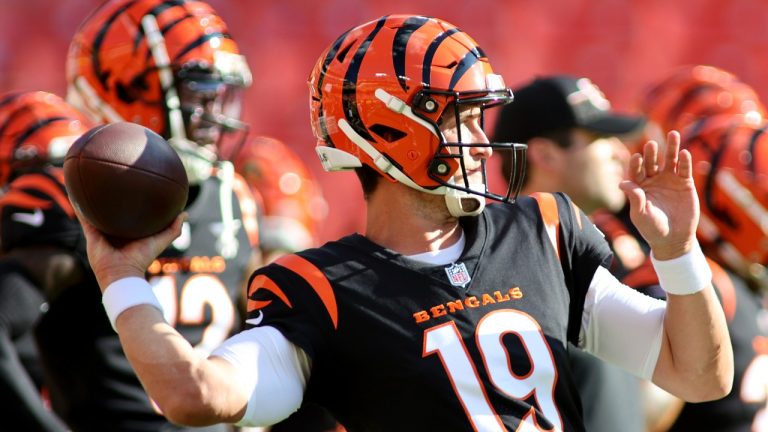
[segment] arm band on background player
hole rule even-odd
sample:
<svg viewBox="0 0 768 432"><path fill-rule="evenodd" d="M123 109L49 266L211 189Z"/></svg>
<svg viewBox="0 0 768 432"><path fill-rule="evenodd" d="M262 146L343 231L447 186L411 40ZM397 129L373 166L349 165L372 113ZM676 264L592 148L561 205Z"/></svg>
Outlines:
<svg viewBox="0 0 768 432"><path fill-rule="evenodd" d="M128 309L138 305L147 304L156 308L162 312L163 310L150 285L145 279L137 277L128 277L112 282L104 292L102 298L102 302L108 316L113 329L117 332L115 323L118 316Z"/></svg>
<svg viewBox="0 0 768 432"><path fill-rule="evenodd" d="M660 285L667 293L677 295L687 295L694 294L702 290L711 284L712 274L711 270L700 248L697 241L689 252L679 257L668 260L656 260L651 252L651 258L653 266L658 276Z"/></svg>

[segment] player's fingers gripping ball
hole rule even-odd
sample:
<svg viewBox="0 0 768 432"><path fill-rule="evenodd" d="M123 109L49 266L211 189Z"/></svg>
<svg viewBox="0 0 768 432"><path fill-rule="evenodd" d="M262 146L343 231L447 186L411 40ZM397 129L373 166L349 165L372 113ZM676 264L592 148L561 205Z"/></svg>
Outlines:
<svg viewBox="0 0 768 432"><path fill-rule="evenodd" d="M137 239L157 233L170 225L186 205L188 190L187 176L179 156L164 138L149 129L134 123L123 122L98 126L88 131L73 144L65 157L64 170L66 186L72 203L91 224L106 235L119 239Z"/></svg>

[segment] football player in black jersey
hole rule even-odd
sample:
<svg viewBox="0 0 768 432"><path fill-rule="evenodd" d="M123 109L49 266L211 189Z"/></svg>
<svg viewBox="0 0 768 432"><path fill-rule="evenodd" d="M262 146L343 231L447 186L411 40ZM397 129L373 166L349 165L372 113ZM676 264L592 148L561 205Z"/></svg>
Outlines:
<svg viewBox="0 0 768 432"><path fill-rule="evenodd" d="M199 1L117 0L105 2L85 19L72 40L67 59L68 100L99 122L132 121L150 128L168 140L182 158L190 184L187 218L177 239L146 267L146 278L162 301L165 320L203 357L241 327L247 277L252 272L258 235L255 208L251 193L220 148L236 149L248 130L240 120L243 90L251 83L251 72L221 17L207 3ZM183 429L167 421L141 386L106 315L97 306L101 299L98 290L68 290L50 304L50 309L38 326L38 338L50 380L52 405L75 431L166 431ZM231 425L214 425L207 430L231 430Z"/></svg>
<svg viewBox="0 0 768 432"><path fill-rule="evenodd" d="M684 131L682 146L692 153L694 165L694 179L703 208L697 234L713 273L713 283L725 313L731 337L735 371L732 391L723 399L702 403L685 403L659 391L651 393L654 430L689 431L694 430L741 431L768 431L768 377L766 373L768 326L766 307L766 288L768 284L765 268L767 262L765 244L768 234L760 221L767 208L766 160L765 108L752 88L729 72L711 66L696 65L679 68L654 85L644 97L642 105L653 128L674 127ZM616 215L601 214L596 220L615 251L614 267L625 274L623 281L628 285L664 299L650 261L637 258L647 246L629 225L623 211Z"/></svg>
<svg viewBox="0 0 768 432"><path fill-rule="evenodd" d="M319 230L328 215L328 207L319 184L306 165L292 147L280 140L265 136L258 136L251 139L242 147L233 160L235 171L241 175L254 193L258 207L259 224L261 237L259 243L264 263L270 262L282 255L299 251L307 248L319 246Z"/></svg>
<svg viewBox="0 0 768 432"><path fill-rule="evenodd" d="M22 430L49 431L66 431L64 423L44 405L41 393L46 387L33 338L33 330L51 300L62 290L84 280L88 267L82 230L66 195L61 168L55 168L54 164L60 165L67 150L73 141L92 126L86 118L57 95L41 91L13 91L0 96L0 239L0 395L3 423ZM95 280L91 277L91 288L95 290Z"/></svg>
<svg viewBox="0 0 768 432"><path fill-rule="evenodd" d="M568 341L654 382L685 399L699 402L718 398L729 392L733 371L729 337L694 233L699 214L689 152L679 150L679 134L670 132L666 153L660 159L656 142L649 142L630 162L630 180L622 184L631 201L633 220L651 245L663 288L672 293L666 303L623 287L606 269L611 255L603 237L565 194L543 194L516 199L520 170L502 193L487 190L484 167L494 148L511 149L521 169L523 145L489 142L482 128L483 109L511 102L513 96L474 39L440 18L390 14L347 31L322 54L309 78L311 117L321 161L327 170L357 169L367 203L367 230L297 254L287 255L254 273L249 283L247 329L232 337L205 359L164 320L161 306L142 276L154 257L181 232L184 214L162 233L115 248L85 222L89 258L103 291L102 302L141 381L168 418L177 423L199 425L225 421L248 425L267 425L285 418L306 399L323 405L349 430L584 430L566 351ZM486 196L506 203L485 206Z"/></svg>
<svg viewBox="0 0 768 432"><path fill-rule="evenodd" d="M611 110L611 104L599 88L587 78L567 75L549 75L537 77L514 90L514 102L503 107L496 123L493 140L503 142L519 142L528 144L526 155L526 178L521 192L525 194L536 192L565 192L590 218L601 207L613 212L620 210L627 201L624 192L619 188L630 154L622 139L630 140L639 138L646 123L644 117L619 114ZM585 426L590 431L642 432L646 430L640 383L637 378L622 370L578 349L570 349L569 354L576 384L582 400ZM508 158L504 158L501 167L502 176L507 178L512 168Z"/></svg>
<svg viewBox="0 0 768 432"><path fill-rule="evenodd" d="M768 431L768 272L765 267L768 263L768 230L764 222L768 214L768 137L765 123L757 124L738 115L709 117L686 136L683 146L691 152L695 163L694 180L699 191L699 200L703 203L698 238L712 268L714 285L725 313L731 338L735 372L732 391L724 398L709 402L684 404L670 431L715 430L727 432L748 431Z"/></svg>

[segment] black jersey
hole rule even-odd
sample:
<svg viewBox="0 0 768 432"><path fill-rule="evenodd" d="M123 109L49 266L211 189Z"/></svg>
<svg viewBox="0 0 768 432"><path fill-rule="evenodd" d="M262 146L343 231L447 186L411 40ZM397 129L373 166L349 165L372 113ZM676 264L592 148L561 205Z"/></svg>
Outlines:
<svg viewBox="0 0 768 432"><path fill-rule="evenodd" d="M250 230L256 226L254 213L248 213L248 208L255 208L255 202L245 203L252 198L246 184L238 176L232 195L232 218L224 217L221 210L221 182L213 176L205 181L191 204L186 209L188 217L183 226L181 235L148 267L149 281L164 308L166 322L171 324L200 351L207 354L240 328L242 320L238 305L242 305L245 294L246 278L250 270L249 263L258 234Z"/></svg>
<svg viewBox="0 0 768 432"><path fill-rule="evenodd" d="M650 248L631 221L629 213L630 208L628 204L617 213L612 213L606 210L599 210L592 215L592 219L596 226L604 233L614 255L609 271L625 284L649 296L660 299L665 299L666 294L660 286L650 258Z"/></svg>
<svg viewBox="0 0 768 432"><path fill-rule="evenodd" d="M768 329L759 327L758 321L768 313L764 308L761 298L747 286L743 279L727 271L715 262L707 259L713 274L713 287L724 309L734 355L734 379L732 391L724 398L714 401L702 403L686 403L682 411L670 431L710 431L727 432L768 430L768 413L766 409L768 385ZM649 256L648 247L637 232L632 228L626 211L614 216L604 213L594 221L605 233L610 243L614 248L617 259L612 263L623 273L622 282L651 296L664 299L666 294L660 286ZM642 252L636 252L638 244Z"/></svg>
<svg viewBox="0 0 768 432"><path fill-rule="evenodd" d="M490 205L480 216L460 219L468 242L459 260L448 266L430 266L379 246L356 234L315 249L284 257L254 274L249 287L249 324L274 326L312 358L312 373L304 397L327 407L349 431L438 430L516 430L524 422L544 429L583 430L580 406L566 359L567 341L577 343L585 295L596 268L610 262L609 246L587 218L563 195L539 194L535 198L521 197L516 205Z"/></svg>
<svg viewBox="0 0 768 432"><path fill-rule="evenodd" d="M682 411L669 431L698 431L709 430L723 432L768 431L768 329L759 327L759 321L766 313L760 296L750 289L742 278L726 271L713 262L709 262L713 272L713 283L724 310L730 335L734 357L734 379L732 391L722 399L701 403L686 403Z"/></svg>
<svg viewBox="0 0 768 432"><path fill-rule="evenodd" d="M88 281L75 289L70 289L53 303L38 327L38 338L54 385L51 392L53 406L67 421L74 431L167 431L183 429L166 421L148 398L125 356L116 333L112 329L101 303L101 293L92 274ZM221 182L215 175L203 182L188 210L188 217L181 236L149 268L148 278L163 307L166 320L194 345L205 352L242 327L237 305L244 295L248 262L252 253L251 238L245 227L253 225L243 215L241 208L244 198L230 189L232 218L222 217ZM229 426L220 425L205 430L229 430ZM229 229L232 234L222 241L222 229ZM237 191L242 191L243 184L238 182Z"/></svg>
<svg viewBox="0 0 768 432"><path fill-rule="evenodd" d="M38 354L33 338L33 329L47 307L43 289L36 285L29 268L17 258L8 256L0 258L0 347L2 362L0 398L3 402L1 412L6 423L23 430L57 431L66 429L63 423L44 407L40 392L44 382ZM19 177L10 183L0 198L0 245L3 253L30 247L50 246L74 253L82 265L86 262L82 231L65 192L62 169L50 168L36 172L32 172Z"/></svg>

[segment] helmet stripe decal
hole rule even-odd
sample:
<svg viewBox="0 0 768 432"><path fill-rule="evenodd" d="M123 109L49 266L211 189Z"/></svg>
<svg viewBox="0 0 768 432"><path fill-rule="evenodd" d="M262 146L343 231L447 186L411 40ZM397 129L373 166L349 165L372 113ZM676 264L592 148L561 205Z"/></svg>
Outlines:
<svg viewBox="0 0 768 432"><path fill-rule="evenodd" d="M51 117L43 119L39 119L32 124L21 134L17 137L14 144L14 148L19 146L26 141L29 137L42 128L52 123L60 121L66 121L68 117L60 116Z"/></svg>
<svg viewBox="0 0 768 432"><path fill-rule="evenodd" d="M668 111L667 116L668 117L662 120L667 123L677 122L685 111L692 109L690 105L694 100L709 91L717 91L717 88L705 83L705 84L696 85L685 90L685 91L679 98L673 107ZM709 113L703 112L699 112L697 118Z"/></svg>
<svg viewBox="0 0 768 432"><path fill-rule="evenodd" d="M346 38L349 32L348 30L336 40L329 51L324 60L316 88L318 93L318 94L322 94L322 83L326 75L328 67L335 57L342 43Z"/></svg>
<svg viewBox="0 0 768 432"><path fill-rule="evenodd" d="M171 61L172 64L187 53L212 39L217 38L232 39L230 34L219 32L214 32L205 34L181 49ZM187 10L185 3L188 3L184 0L168 0L146 13L149 15L153 15L157 18L164 12L173 7L181 7ZM188 19L198 19L194 15L189 12L160 28L161 33L164 37L166 32ZM148 57L151 57L151 53L147 52ZM140 26L140 30L143 34L143 30Z"/></svg>
<svg viewBox="0 0 768 432"><path fill-rule="evenodd" d="M431 79L430 74L432 60L440 44L447 38L460 31L458 28L452 28L441 34L434 39L426 51L422 67L422 82L425 87L429 87Z"/></svg>
<svg viewBox="0 0 768 432"><path fill-rule="evenodd" d="M413 33L430 20L426 17L413 17L406 20L403 26L397 30L393 43L393 52L392 54L395 73L402 89L407 92L407 84L405 78L405 73L406 51L408 42Z"/></svg>
<svg viewBox="0 0 768 432"><path fill-rule="evenodd" d="M386 16L380 19L373 30L358 48L345 75L344 82L344 86L342 90L342 104L345 116L347 120L354 130L361 136L370 141L374 140L360 118L356 101L356 90L358 74L364 57L371 42L384 25L388 17Z"/></svg>
<svg viewBox="0 0 768 432"><path fill-rule="evenodd" d="M171 59L171 63L173 63L184 55L188 52L202 45L210 40L217 38L231 39L230 35L225 33L218 32L214 32L209 34L204 35L193 41L178 52L174 59Z"/></svg>
<svg viewBox="0 0 768 432"><path fill-rule="evenodd" d="M98 79L100 84L105 88L107 87L106 81L107 75L101 71L101 66L100 57L101 47L111 26L123 12L133 6L135 2L130 2L117 9L105 22L101 29L97 32L93 42L93 50L91 54L92 58L92 65L94 76ZM106 2L102 6L106 6Z"/></svg>
<svg viewBox="0 0 768 432"><path fill-rule="evenodd" d="M729 127L727 131L720 136L720 141L716 147L717 150L713 153L710 161L711 167L706 179L704 191L705 202L707 207L713 215L729 226L733 227L736 225L729 214L720 207L716 206L714 200L714 190L716 175L720 167L720 163L727 147L732 139L733 127Z"/></svg>
<svg viewBox="0 0 768 432"><path fill-rule="evenodd" d="M176 19L172 21L160 28L161 33L163 33L163 34L170 29L181 22L182 22L187 19L194 18L194 16L190 14L185 14L185 15ZM160 15L157 13L151 13L152 16L153 14L156 18ZM143 31L143 28L141 28L141 31Z"/></svg>
<svg viewBox="0 0 768 432"><path fill-rule="evenodd" d="M56 177L44 172L40 172L19 177L13 185L31 197L45 199L49 207L51 199L71 218L75 217L74 211L68 197L64 184L58 181Z"/></svg>
<svg viewBox="0 0 768 432"><path fill-rule="evenodd" d="M755 149L760 138L765 132L767 126L763 126L754 132L751 138L748 146L749 162L748 164L750 172L753 176L756 172L756 158L754 157Z"/></svg>
<svg viewBox="0 0 768 432"><path fill-rule="evenodd" d="M454 87L463 76L478 60L477 51L471 49L461 60L455 69L450 81L449 90L453 90Z"/></svg>
<svg viewBox="0 0 768 432"><path fill-rule="evenodd" d="M14 92L12 93L7 95L1 100L0 101L0 107L2 107L13 102L24 94L23 92Z"/></svg>
<svg viewBox="0 0 768 432"><path fill-rule="evenodd" d="M18 117L23 116L24 112L24 107L17 107L11 111L7 113L4 123L0 125L0 137L6 133L5 131ZM3 105L7 103L11 103L20 98L24 93L18 93L13 95L12 95L7 99L3 101ZM16 144L14 144L13 148L15 151Z"/></svg>
<svg viewBox="0 0 768 432"><path fill-rule="evenodd" d="M330 64L336 56L343 42L345 41L349 31L346 31L333 43L326 56L323 62L322 67L317 80L317 87L316 85L317 94L320 96L318 111L323 114L322 85ZM330 137L326 123L325 116L321 114L318 118L318 124L322 135L322 139L330 146L335 146Z"/></svg>
<svg viewBox="0 0 768 432"><path fill-rule="evenodd" d="M148 14L152 14L157 16L166 10L175 7L179 6L181 7L185 7L185 3L188 3L184 0L167 0L153 8Z"/></svg>

